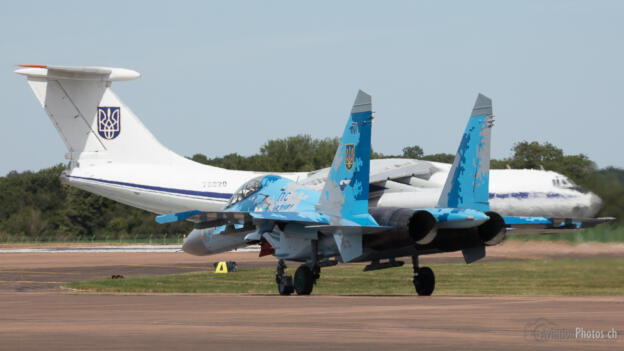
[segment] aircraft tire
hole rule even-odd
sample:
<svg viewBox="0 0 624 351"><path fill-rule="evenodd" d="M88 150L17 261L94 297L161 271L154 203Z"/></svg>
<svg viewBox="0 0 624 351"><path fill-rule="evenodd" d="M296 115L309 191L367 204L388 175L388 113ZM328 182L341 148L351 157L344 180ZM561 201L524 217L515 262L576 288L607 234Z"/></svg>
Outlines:
<svg viewBox="0 0 624 351"><path fill-rule="evenodd" d="M314 281L314 275L312 271L309 266L305 265L301 265L295 272L294 281L294 288L298 296L299 295L310 295L313 289Z"/></svg>
<svg viewBox="0 0 624 351"><path fill-rule="evenodd" d="M282 276L278 284L278 290L280 295L285 296L291 295L294 291L294 288L292 276Z"/></svg>
<svg viewBox="0 0 624 351"><path fill-rule="evenodd" d="M435 277L433 271L428 267L422 267L418 269L418 275L415 277L413 282L416 290L419 296L429 296L433 293L435 286Z"/></svg>

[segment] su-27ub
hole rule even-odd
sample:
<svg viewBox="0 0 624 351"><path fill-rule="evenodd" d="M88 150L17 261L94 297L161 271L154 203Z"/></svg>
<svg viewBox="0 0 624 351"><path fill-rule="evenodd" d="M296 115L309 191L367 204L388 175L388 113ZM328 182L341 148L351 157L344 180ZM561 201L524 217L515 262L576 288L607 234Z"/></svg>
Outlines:
<svg viewBox="0 0 624 351"><path fill-rule="evenodd" d="M156 217L159 223L189 220L197 223L199 228L220 225L224 236L240 233L248 243L261 243L261 254L273 254L278 260L276 282L280 295L288 295L295 291L300 295L309 295L321 274L321 268L343 262L369 262L364 271L394 267L402 265L396 258L410 256L413 264L413 282L418 295L431 295L435 286L435 276L429 267L419 267L418 256L460 250L469 264L484 257L487 246L499 244L504 239L506 232L527 226L545 228L572 228L542 217L504 217L489 209L489 174L491 130L493 121L491 100L482 95L478 97L437 205L430 208L384 207L369 208L369 193L372 108L370 96L360 90L356 98L326 180L321 189L276 175L265 175L252 179L238 189L222 211L186 211ZM285 260L302 262L293 277L285 274Z"/></svg>
<svg viewBox="0 0 624 351"><path fill-rule="evenodd" d="M177 212L189 210L220 211L238 187L251 179L267 173L230 170L199 164L177 154L164 147L111 89L112 82L138 79L139 73L126 69L102 67L57 67L41 65L26 65L15 72L27 77L30 86L68 149L66 156L70 166L60 175L63 183L139 208L158 214ZM503 215L573 218L593 217L598 211L602 202L597 196L577 186L565 177L554 172L534 170L492 170L490 174L489 198L493 210ZM435 206L440 196L451 165L410 159L385 159L371 161L369 201L370 207L389 207L426 208ZM246 245L240 236L211 235L214 231L206 229L192 233L184 245L186 252L203 255L219 252ZM329 172L329 168L309 173L278 173L282 177L301 182L320 191ZM407 139L406 145L415 143Z"/></svg>

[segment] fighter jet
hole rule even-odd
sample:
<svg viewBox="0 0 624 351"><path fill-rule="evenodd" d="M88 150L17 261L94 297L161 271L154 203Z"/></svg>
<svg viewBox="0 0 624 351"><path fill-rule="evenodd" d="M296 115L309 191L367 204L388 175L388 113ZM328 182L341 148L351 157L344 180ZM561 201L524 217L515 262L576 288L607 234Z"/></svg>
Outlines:
<svg viewBox="0 0 624 351"><path fill-rule="evenodd" d="M560 223L544 218L522 217L503 217L489 209L489 183L490 139L493 120L491 100L483 95L478 96L441 195L436 206L429 208L379 207L369 208L369 195L371 132L373 122L371 96L361 91L357 95L329 172L327 180L321 189L277 175L262 175L247 182L234 193L223 211L208 211L194 210L158 216L156 220L161 223L189 220L196 223L199 228L223 225L225 229L245 233L245 242L261 242L264 254L273 254L278 260L276 281L280 295L289 295L294 291L299 295L310 295L316 282L320 278L321 268L343 262L371 262L364 271L394 267L402 265L396 258L411 256L413 264L413 282L418 295L431 295L435 286L435 278L431 268L418 266L418 257L422 255L461 250L467 263L473 262L485 256L485 247L503 242L508 227L515 229L528 225L546 228L568 228L566 223ZM293 278L284 274L284 260L303 262L296 271Z"/></svg>

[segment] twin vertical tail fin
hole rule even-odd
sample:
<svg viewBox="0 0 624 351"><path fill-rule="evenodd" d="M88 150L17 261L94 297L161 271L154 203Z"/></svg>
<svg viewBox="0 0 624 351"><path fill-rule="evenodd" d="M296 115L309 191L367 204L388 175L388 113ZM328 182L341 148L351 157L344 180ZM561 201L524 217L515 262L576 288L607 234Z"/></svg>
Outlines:
<svg viewBox="0 0 624 351"><path fill-rule="evenodd" d="M490 98L479 93L458 149L438 203L438 207L445 208L456 208L473 209L481 211L489 211L489 179L490 159L491 129L493 125L492 103Z"/></svg>
<svg viewBox="0 0 624 351"><path fill-rule="evenodd" d="M329 172L328 178L322 191L317 210L329 216L332 224L344 223L345 220L360 225L371 225L368 213L369 179L370 167L372 110L371 96L360 90L357 95Z"/></svg>

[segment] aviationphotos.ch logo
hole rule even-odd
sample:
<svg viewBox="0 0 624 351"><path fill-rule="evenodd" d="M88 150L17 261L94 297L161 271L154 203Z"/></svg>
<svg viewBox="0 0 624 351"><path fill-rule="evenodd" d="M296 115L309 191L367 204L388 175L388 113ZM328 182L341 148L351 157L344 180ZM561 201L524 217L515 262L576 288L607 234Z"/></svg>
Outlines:
<svg viewBox="0 0 624 351"><path fill-rule="evenodd" d="M104 138L108 140L115 139L120 133L121 126L121 122L120 107L114 107L100 106L97 107L98 131L99 135Z"/></svg>

